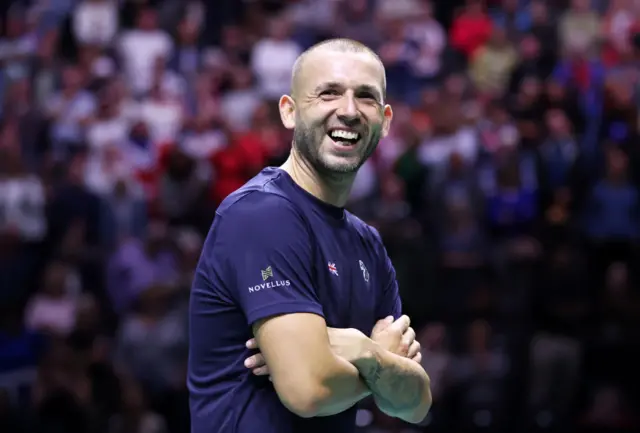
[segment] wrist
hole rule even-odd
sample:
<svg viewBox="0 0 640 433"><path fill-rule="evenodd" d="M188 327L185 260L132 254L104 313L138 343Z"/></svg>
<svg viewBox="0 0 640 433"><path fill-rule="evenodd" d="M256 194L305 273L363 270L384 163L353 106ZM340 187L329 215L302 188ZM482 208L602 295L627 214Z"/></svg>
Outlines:
<svg viewBox="0 0 640 433"><path fill-rule="evenodd" d="M371 366L377 364L378 354L382 349L380 345L376 342L365 335L361 343L361 347L359 356L354 360L353 365L360 371L361 375L363 371L367 371Z"/></svg>

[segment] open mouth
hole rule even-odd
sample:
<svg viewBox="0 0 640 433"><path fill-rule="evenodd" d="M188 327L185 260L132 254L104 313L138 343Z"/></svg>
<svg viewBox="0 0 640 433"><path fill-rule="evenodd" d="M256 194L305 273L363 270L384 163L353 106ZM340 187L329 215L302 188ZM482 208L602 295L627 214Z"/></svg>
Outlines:
<svg viewBox="0 0 640 433"><path fill-rule="evenodd" d="M327 134L336 144L344 146L352 146L356 144L360 140L361 136L359 133L353 131L341 130L332 130Z"/></svg>

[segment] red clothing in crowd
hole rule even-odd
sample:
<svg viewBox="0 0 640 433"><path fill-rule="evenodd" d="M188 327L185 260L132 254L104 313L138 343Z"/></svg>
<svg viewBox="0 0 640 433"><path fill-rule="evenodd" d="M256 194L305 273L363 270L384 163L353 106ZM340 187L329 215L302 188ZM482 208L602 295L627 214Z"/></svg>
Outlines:
<svg viewBox="0 0 640 433"><path fill-rule="evenodd" d="M450 34L450 40L453 47L465 54L470 59L476 52L481 47L486 43L491 35L492 29L492 23L488 15L483 13L471 13L463 12L455 18L454 17Z"/></svg>
<svg viewBox="0 0 640 433"><path fill-rule="evenodd" d="M250 132L234 138L230 146L218 152L213 156L212 161L215 172L215 178L213 187L211 192L213 200L218 204L228 195L239 188L264 167L269 156L265 146L259 134L255 132Z"/></svg>

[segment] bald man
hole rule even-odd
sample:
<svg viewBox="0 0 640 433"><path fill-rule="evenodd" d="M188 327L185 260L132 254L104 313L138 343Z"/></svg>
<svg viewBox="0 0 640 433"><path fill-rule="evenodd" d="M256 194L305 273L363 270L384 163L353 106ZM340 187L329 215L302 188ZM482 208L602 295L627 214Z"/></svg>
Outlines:
<svg viewBox="0 0 640 433"><path fill-rule="evenodd" d="M291 95L281 96L279 107L282 123L295 132L290 156L282 167L268 167L221 203L203 249L193 284L190 309L190 349L188 379L193 433L345 433L355 431L355 403L371 395L381 411L409 422L420 422L432 404L428 376L420 365L420 348L407 316L402 316L395 273L377 231L344 209L356 173L389 130L393 111L385 102L385 69L373 51L352 40L337 39L323 42L302 54L294 66Z"/></svg>

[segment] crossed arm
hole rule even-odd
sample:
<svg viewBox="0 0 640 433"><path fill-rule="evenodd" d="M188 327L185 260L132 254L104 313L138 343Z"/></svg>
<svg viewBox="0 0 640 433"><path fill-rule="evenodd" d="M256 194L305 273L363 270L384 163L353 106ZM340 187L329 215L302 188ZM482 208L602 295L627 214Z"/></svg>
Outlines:
<svg viewBox="0 0 640 433"><path fill-rule="evenodd" d="M303 417L326 416L342 412L367 396L372 395L380 409L389 415L414 423L420 422L426 415L431 404L431 396L428 376L418 363L385 349L379 344L355 330L344 330L343 337L347 339L339 348L339 355L333 350L326 324L323 318L315 314L298 313L272 317L256 323L253 328L257 343L266 362L276 391L284 405L293 412Z"/></svg>

